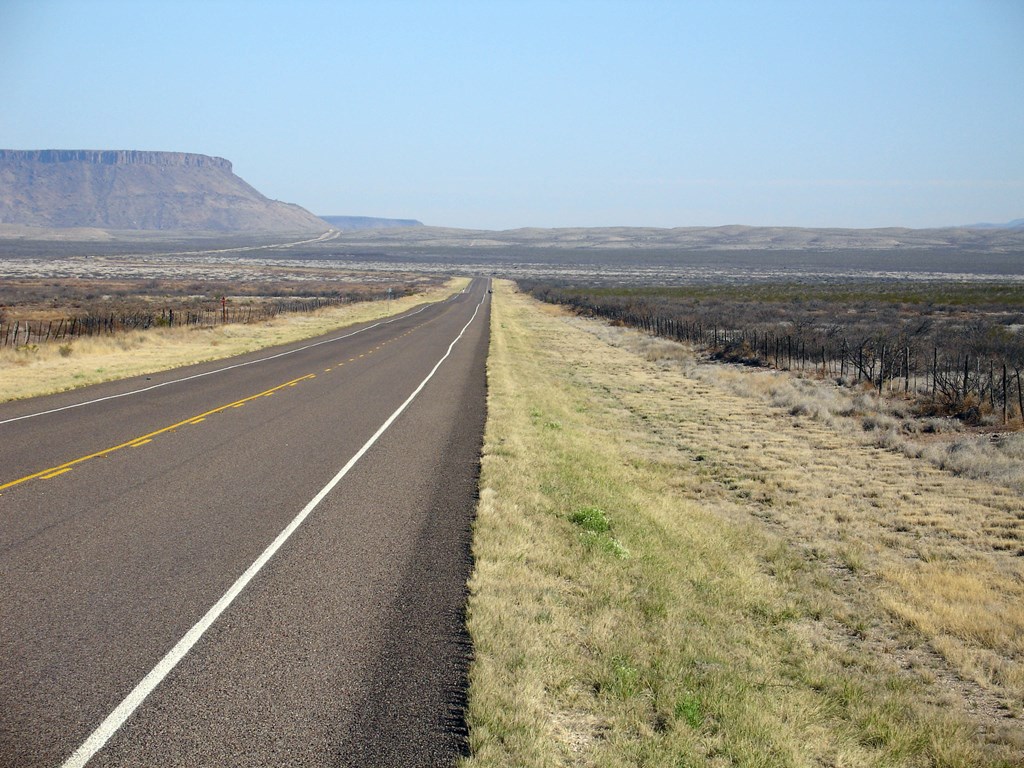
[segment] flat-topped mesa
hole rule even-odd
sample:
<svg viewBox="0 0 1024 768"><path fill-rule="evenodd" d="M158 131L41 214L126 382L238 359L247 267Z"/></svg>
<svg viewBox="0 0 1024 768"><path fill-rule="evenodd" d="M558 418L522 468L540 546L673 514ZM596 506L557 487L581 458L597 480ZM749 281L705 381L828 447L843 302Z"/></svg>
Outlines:
<svg viewBox="0 0 1024 768"><path fill-rule="evenodd" d="M140 230L225 233L238 232L323 233L330 225L297 206L269 199L233 173L232 165L227 159L192 153L155 151L56 149L22 150L0 149L0 224L47 228L97 228L107 230Z"/></svg>
<svg viewBox="0 0 1024 768"><path fill-rule="evenodd" d="M0 161L15 161L43 163L61 163L78 162L99 165L148 165L168 167L195 168L216 168L230 172L233 168L231 162L223 158L194 153L129 150L63 150L55 149L33 150L14 150L0 149Z"/></svg>

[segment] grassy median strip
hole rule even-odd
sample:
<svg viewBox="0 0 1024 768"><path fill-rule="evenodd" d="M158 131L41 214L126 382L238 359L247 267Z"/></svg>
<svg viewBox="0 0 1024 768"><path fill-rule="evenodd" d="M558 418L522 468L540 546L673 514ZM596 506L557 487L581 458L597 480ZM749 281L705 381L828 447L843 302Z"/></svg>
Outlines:
<svg viewBox="0 0 1024 768"><path fill-rule="evenodd" d="M886 498L857 456L873 451L899 464L894 480L908 510L940 510L939 500L975 481L915 475L940 471L848 440L824 458L860 497L825 501L826 520L800 478L821 469L798 466L808 431L829 429L801 422L588 333L555 308L537 303L498 282L492 314L489 400L468 619L474 645L469 712L471 753L462 766L655 765L690 766L935 766L1020 765L1024 736L1013 701L1020 689L1020 567L1011 554L988 563L972 582L1005 629L990 636L943 630L945 603L931 632L923 584L940 570L954 574L981 563L951 560L918 535L919 547L935 555L928 561L903 553L900 535L860 510ZM973 660L989 660L987 678L941 655L945 638ZM759 469L762 454L787 470L779 479ZM1018 513L1013 500L994 494L1008 521ZM989 577L1005 580L1005 594L997 594ZM898 604L901 587L909 593L908 605Z"/></svg>
<svg viewBox="0 0 1024 768"><path fill-rule="evenodd" d="M358 302L302 314L289 314L258 323L221 325L209 328L190 327L158 328L76 339L62 344L53 343L13 349L0 349L0 402L58 392L98 383L234 356L272 346L314 337L348 325L375 320L405 311L423 303L444 300L469 284L469 278L454 278L442 287L388 301Z"/></svg>

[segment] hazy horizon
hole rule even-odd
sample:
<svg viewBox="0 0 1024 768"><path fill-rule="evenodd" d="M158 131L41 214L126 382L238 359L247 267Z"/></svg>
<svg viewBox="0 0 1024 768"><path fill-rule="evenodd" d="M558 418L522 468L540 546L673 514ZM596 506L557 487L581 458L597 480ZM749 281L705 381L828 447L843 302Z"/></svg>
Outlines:
<svg viewBox="0 0 1024 768"><path fill-rule="evenodd" d="M0 5L0 79L6 98L0 118L0 145L18 149L128 149L194 152L228 158L236 173L270 198L296 203L317 214L420 219L429 225L496 230L530 227L634 226L938 227L1007 222L1024 216L1024 103L1017 97L1024 69L1024 5L1013 0L782 2L433 2L214 2L148 3L9 0Z"/></svg>
<svg viewBox="0 0 1024 768"><path fill-rule="evenodd" d="M430 227L500 232L521 229L580 229L589 228L612 229L694 229L714 228L721 229L736 227L788 229L889 229L978 228L1003 228L1010 224L1016 228L1024 225L1015 222L1024 222L1024 217L1002 222L989 221L945 224L932 227L908 227L901 225L892 225L876 227L846 227L842 226L810 227L780 223L753 225L737 222L710 225L696 224L666 225L636 225L628 223L595 225L582 227L563 225L536 226L528 224L502 228L472 227L454 226L423 221L414 216L403 216L385 217L363 214L326 213L310 211L319 217L341 217L357 219L418 220L423 226Z"/></svg>

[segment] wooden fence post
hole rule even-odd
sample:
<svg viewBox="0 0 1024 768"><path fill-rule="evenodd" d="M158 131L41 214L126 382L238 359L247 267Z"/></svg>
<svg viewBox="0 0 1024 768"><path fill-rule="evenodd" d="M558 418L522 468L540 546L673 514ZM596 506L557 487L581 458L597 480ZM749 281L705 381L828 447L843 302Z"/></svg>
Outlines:
<svg viewBox="0 0 1024 768"><path fill-rule="evenodd" d="M1007 370L1005 361L1002 366L1002 422L1005 426L1007 422L1007 407L1008 403L1007 392Z"/></svg>
<svg viewBox="0 0 1024 768"><path fill-rule="evenodd" d="M1021 376L1019 368L1015 368L1016 377L1017 383L1019 407L1019 412L1022 423L1024 423L1024 392L1022 392L1021 383Z"/></svg>

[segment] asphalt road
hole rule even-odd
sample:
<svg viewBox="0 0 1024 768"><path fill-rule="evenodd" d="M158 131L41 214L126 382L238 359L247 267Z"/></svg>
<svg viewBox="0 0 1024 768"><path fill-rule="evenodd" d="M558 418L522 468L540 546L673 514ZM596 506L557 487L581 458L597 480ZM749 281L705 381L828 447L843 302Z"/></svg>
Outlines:
<svg viewBox="0 0 1024 768"><path fill-rule="evenodd" d="M463 710L469 650L463 616L484 415L489 306L486 280L476 280L465 292L443 303L285 348L46 398L0 405L0 766L405 766L449 764L465 747Z"/></svg>

